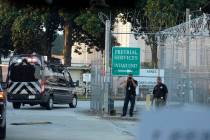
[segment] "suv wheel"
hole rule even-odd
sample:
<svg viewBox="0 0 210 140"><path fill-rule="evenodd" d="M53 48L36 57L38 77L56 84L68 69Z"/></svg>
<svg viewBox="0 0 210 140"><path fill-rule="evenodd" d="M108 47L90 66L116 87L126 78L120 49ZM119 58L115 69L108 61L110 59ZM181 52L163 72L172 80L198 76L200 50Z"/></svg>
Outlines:
<svg viewBox="0 0 210 140"><path fill-rule="evenodd" d="M21 105L21 103L15 102L13 104L13 108L16 109L20 109Z"/></svg>
<svg viewBox="0 0 210 140"><path fill-rule="evenodd" d="M75 94L72 99L72 101L69 105L70 108L76 108L77 104L77 96Z"/></svg>
<svg viewBox="0 0 210 140"><path fill-rule="evenodd" d="M51 95L48 100L46 108L49 110L52 110L53 108L53 97Z"/></svg>
<svg viewBox="0 0 210 140"><path fill-rule="evenodd" d="M5 124L3 127L0 127L0 139L4 139L6 136L6 121Z"/></svg>

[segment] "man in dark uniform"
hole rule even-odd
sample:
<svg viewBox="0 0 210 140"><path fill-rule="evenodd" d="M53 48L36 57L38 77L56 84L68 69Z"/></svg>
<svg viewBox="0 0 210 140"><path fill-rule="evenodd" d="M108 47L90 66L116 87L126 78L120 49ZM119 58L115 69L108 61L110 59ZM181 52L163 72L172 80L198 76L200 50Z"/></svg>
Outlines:
<svg viewBox="0 0 210 140"><path fill-rule="evenodd" d="M166 85L162 83L161 77L157 77L157 85L154 87L153 92L152 105L155 100L155 105L156 107L165 106L166 104L167 97L168 91L167 87Z"/></svg>
<svg viewBox="0 0 210 140"><path fill-rule="evenodd" d="M136 88L138 84L136 80L133 79L132 74L133 73L129 73L129 74L126 81L124 81L126 88L126 93L124 101L123 112L122 117L125 116L126 116L128 106L129 100L131 104L130 108L130 112L129 113L131 118L133 116L133 112L135 103L136 92Z"/></svg>

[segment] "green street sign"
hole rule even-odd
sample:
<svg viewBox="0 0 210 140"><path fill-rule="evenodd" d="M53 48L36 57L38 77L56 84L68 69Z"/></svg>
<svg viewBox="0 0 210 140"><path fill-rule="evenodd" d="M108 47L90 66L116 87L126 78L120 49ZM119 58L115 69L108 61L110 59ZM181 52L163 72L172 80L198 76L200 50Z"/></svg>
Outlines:
<svg viewBox="0 0 210 140"><path fill-rule="evenodd" d="M131 71L134 76L139 76L140 74L140 48L121 47L116 47L116 46L112 48L112 75L115 76L119 76L128 75Z"/></svg>

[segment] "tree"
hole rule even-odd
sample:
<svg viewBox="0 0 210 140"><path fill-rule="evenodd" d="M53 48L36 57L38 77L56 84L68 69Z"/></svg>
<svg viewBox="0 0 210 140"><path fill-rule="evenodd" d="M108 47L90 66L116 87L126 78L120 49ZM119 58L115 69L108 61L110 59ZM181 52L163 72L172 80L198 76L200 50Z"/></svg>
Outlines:
<svg viewBox="0 0 210 140"><path fill-rule="evenodd" d="M62 19L59 14L58 10L59 9L54 7L50 7L45 11L44 22L44 26L46 29L45 34L46 42L46 46L44 51L46 55L47 55L50 60L51 56L51 51L53 46L53 42L54 42L57 36L57 31L59 30L63 30L60 28L61 22L62 24Z"/></svg>
<svg viewBox="0 0 210 140"><path fill-rule="evenodd" d="M9 52L13 47L12 48L11 32L11 28L13 23L15 19L18 15L18 13L17 9L13 6L9 5L10 4L2 0L0 2L0 56L7 56Z"/></svg>
<svg viewBox="0 0 210 140"><path fill-rule="evenodd" d="M207 2L208 4L208 0L174 0L173 3L175 7L177 10L178 11L185 12L186 8L189 8L194 11L195 10L199 10L199 8L202 8Z"/></svg>
<svg viewBox="0 0 210 140"><path fill-rule="evenodd" d="M71 66L71 60L72 47L74 43L72 39L73 35L73 31L74 27L75 26L74 21L73 21L76 16L78 12L79 11L74 10L70 11L66 11L66 9L60 9L60 13L59 11L61 17L63 17L63 24L62 24L64 32L64 64L67 65Z"/></svg>
<svg viewBox="0 0 210 140"><path fill-rule="evenodd" d="M80 30L82 33L79 38L77 36L77 42L86 44L89 50L92 50L94 47L96 51L97 51L101 50L102 52L105 48L105 26L103 22L99 19L98 13L101 12L105 13L107 15L111 14L112 18L111 23L111 28L113 29L114 22L116 21L115 17L118 15L117 11L111 11L111 9L103 8L105 9L98 9L94 8L96 9L86 9L86 10L81 12L79 16L75 19L76 24L79 26ZM111 46L118 45L116 38L113 36L111 36ZM78 49L77 52L81 53Z"/></svg>
<svg viewBox="0 0 210 140"><path fill-rule="evenodd" d="M104 33L105 35L104 29L104 25L101 24L103 24L98 17L96 11L84 10L86 11L82 11L79 16L76 17L75 20L74 20L77 26L77 31L79 31L81 33L79 36L78 32L75 32L76 33L74 38L75 42L84 43L87 45L89 50L93 49L95 45L96 47L97 45L97 50L105 49L104 48Z"/></svg>
<svg viewBox="0 0 210 140"><path fill-rule="evenodd" d="M0 65L1 63L1 58L2 56L6 57L13 48L11 37L12 31L11 33L11 28L13 23L15 19L18 15L19 14L16 8L8 3L8 2L4 0L0 0ZM2 81L2 70L0 66L0 81Z"/></svg>
<svg viewBox="0 0 210 140"><path fill-rule="evenodd" d="M22 8L21 15L16 18L12 26L12 38L14 49L15 49L17 53L27 53L36 52L42 54L43 54L43 48L46 46L43 46L44 29L43 20L41 16L39 15L41 14L39 9L37 9L30 7L25 8L27 9L23 9Z"/></svg>
<svg viewBox="0 0 210 140"><path fill-rule="evenodd" d="M202 0L198 1L194 0L173 0L175 1L167 0L148 0L147 3L147 4L144 9L145 9L145 15L148 19L148 28L150 32L155 33L164 29L168 28L185 21L185 17L182 15L185 15L185 9L188 8L195 10L197 9L207 2L207 0ZM152 63L154 67L157 67L157 61L158 63L157 56L157 40L155 36L150 34L149 33L147 41L145 42L151 46L152 56Z"/></svg>
<svg viewBox="0 0 210 140"><path fill-rule="evenodd" d="M58 7L52 6L46 6L44 3L44 1L40 6L38 3L26 1L23 1L19 3L18 1L6 0L0 0L4 2L4 6L1 6L4 8L6 4L7 8L7 9L5 13L10 13L11 9L14 7L16 10L16 17L13 16L13 20L11 23L13 24L14 21L20 24L21 21L19 20L23 20L19 17L24 15L25 21L29 21L29 20L34 23L33 25L37 24L37 30L40 26L39 34L37 35L44 34L44 35L40 36L43 38L39 40L36 40L38 44L42 44L41 49L39 45L38 46L42 52L42 54L46 55L49 57L51 57L51 52L52 44L56 37L56 31L61 29L58 27L61 27L60 26L62 18L59 16L58 11ZM19 36L16 36L12 38L15 39L15 43L17 43L19 39L17 37ZM31 38L32 37L34 37L34 34L31 34ZM27 19L26 20L26 15L28 15ZM12 28L15 29L15 25ZM33 28L31 25L29 28ZM19 16L18 19L17 18L16 20L17 16ZM13 34L15 32L13 29ZM26 48L29 49L29 48L30 47ZM34 49L34 48L35 47L31 48ZM35 30L34 33L36 32ZM30 34L28 34L29 35L30 37Z"/></svg>
<svg viewBox="0 0 210 140"><path fill-rule="evenodd" d="M170 0L160 1L162 0L148 0L147 3L147 4L145 7L145 15L148 19L148 25L149 25L146 31L146 33L151 32L149 33L153 33L147 35L147 39L145 40L148 45L150 45L152 54L152 65L155 69L156 68L158 67L157 62L158 64L157 51L157 39L154 34L163 29L176 25L177 17L178 17L174 11L174 5L170 3Z"/></svg>

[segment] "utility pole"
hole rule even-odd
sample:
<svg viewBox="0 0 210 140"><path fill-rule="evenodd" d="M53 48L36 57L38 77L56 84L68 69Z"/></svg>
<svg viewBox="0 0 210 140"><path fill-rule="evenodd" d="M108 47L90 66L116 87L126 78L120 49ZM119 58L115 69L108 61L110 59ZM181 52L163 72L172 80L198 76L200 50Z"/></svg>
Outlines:
<svg viewBox="0 0 210 140"><path fill-rule="evenodd" d="M106 75L105 76L105 86L104 101L104 110L107 114L109 111L109 101L110 85L110 79L111 81L110 76L110 30L111 32L110 28L111 30L110 25L110 20L106 20L105 27L105 71Z"/></svg>
<svg viewBox="0 0 210 140"><path fill-rule="evenodd" d="M98 15L101 20L105 25L105 46L104 57L105 55L104 61L105 69L104 86L103 100L102 111L105 113L111 114L111 112L114 108L114 100L112 98L112 77L111 73L110 56L111 58L110 54L111 36L111 18L110 19L103 13L101 11ZM111 17L111 14L110 16Z"/></svg>

